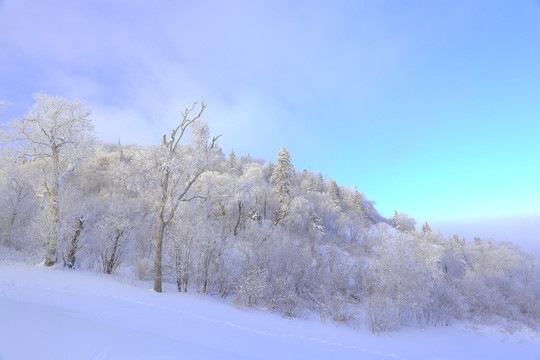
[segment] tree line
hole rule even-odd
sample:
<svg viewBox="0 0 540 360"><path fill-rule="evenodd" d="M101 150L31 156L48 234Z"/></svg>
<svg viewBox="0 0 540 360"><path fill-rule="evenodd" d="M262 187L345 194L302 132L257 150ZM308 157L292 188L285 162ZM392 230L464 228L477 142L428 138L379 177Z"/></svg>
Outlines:
<svg viewBox="0 0 540 360"><path fill-rule="evenodd" d="M446 239L425 223L419 230L414 219L397 211L390 220L378 214L373 202L357 189L342 186L316 172L295 170L289 152L282 147L273 163L231 153L225 155L202 118L206 105L203 100L182 111L177 127L154 146L107 144L97 142L94 137L90 111L79 102L39 93L34 95L35 103L24 117L5 123L2 129L0 197L0 261L42 262L46 267L58 264L132 276L154 282L154 291L161 292L163 282L174 284L179 292L193 291L230 299L240 307L258 307L293 317L319 316L323 320L336 321L353 327L366 326L373 332L393 330L405 326L446 325L463 320L525 324L534 328L540 323L540 280L537 259L510 243L500 243L478 238L470 243L456 235Z"/></svg>

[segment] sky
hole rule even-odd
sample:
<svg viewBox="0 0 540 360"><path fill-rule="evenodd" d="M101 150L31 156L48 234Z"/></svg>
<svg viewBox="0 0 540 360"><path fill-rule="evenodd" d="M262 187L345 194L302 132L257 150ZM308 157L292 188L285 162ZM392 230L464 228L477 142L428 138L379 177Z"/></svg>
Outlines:
<svg viewBox="0 0 540 360"><path fill-rule="evenodd" d="M31 94L40 91L82 101L92 111L99 140L110 142L154 144L179 121L179 112L204 96L207 107L203 117L214 135L221 134L220 144L224 151L273 161L282 146L291 153L295 168L317 171L343 185L359 188L384 216L390 217L394 210L405 212L421 223L427 221L446 235L458 233L470 240L475 236L506 240L540 247L540 236L535 234L540 212L540 1L415 1L256 1L116 1L0 0L0 99L13 104L0 114L0 122L24 115L33 102Z"/></svg>

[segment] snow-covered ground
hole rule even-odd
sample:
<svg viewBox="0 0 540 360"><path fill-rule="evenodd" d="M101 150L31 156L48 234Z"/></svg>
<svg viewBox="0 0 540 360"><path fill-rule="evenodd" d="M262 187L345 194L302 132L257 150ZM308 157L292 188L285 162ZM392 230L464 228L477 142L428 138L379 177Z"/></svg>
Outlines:
<svg viewBox="0 0 540 360"><path fill-rule="evenodd" d="M11 265L0 265L0 359L198 359L454 359L540 359L540 337L535 333L523 330L511 334L492 328L460 325L443 328L413 329L379 335L374 335L364 330L354 330L314 321L284 319L276 315L253 310L249 311L241 310L212 298L189 294L179 294L170 289L168 293L158 294L124 280L81 271L71 271L60 268L27 267Z"/></svg>

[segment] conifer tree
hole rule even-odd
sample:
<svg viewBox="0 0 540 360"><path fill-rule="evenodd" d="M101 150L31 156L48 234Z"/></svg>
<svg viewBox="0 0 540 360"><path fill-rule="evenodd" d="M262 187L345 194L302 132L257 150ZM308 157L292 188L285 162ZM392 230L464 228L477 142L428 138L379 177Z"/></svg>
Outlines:
<svg viewBox="0 0 540 360"><path fill-rule="evenodd" d="M355 187L355 191L353 199L353 205L355 210L359 211L363 214L365 211L365 206L362 199L362 196L358 190L356 186Z"/></svg>
<svg viewBox="0 0 540 360"><path fill-rule="evenodd" d="M291 196L291 181L293 174L294 170L293 166L291 162L291 157L289 152L285 148L281 148L281 149L276 160L276 163L273 169L270 181L274 186L274 192L278 197L280 204L283 204L287 198Z"/></svg>
<svg viewBox="0 0 540 360"><path fill-rule="evenodd" d="M396 209L394 212L394 214L392 220L392 227L397 228L395 229L400 229L399 216L399 215Z"/></svg>
<svg viewBox="0 0 540 360"><path fill-rule="evenodd" d="M230 154L229 155L227 163L228 167L229 170L234 171L236 168L237 163L236 158L236 156L234 150L231 150Z"/></svg>
<svg viewBox="0 0 540 360"><path fill-rule="evenodd" d="M291 180L293 175L294 169L291 161L291 157L289 153L285 148L281 148L277 158L275 166L273 166L272 173L270 179L270 183L274 185L274 193L278 198L278 205L276 209L274 226L278 224L287 214L287 207L290 202L285 201L291 197Z"/></svg>
<svg viewBox="0 0 540 360"><path fill-rule="evenodd" d="M329 193L332 199L334 209L339 212L342 211L341 198L341 196L339 188L335 180L331 180L330 182Z"/></svg>

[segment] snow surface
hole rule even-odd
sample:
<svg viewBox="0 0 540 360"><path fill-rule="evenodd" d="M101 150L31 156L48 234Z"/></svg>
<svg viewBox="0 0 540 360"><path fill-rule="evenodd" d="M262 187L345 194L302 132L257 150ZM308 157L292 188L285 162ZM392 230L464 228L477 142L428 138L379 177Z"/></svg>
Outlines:
<svg viewBox="0 0 540 360"><path fill-rule="evenodd" d="M534 332L522 330L511 333L488 327L460 325L442 328L410 329L375 336L365 330L355 330L311 320L291 320L257 310L241 310L211 297L192 294L179 294L167 288L168 293L158 294L141 287L138 282L83 271L52 268L0 265L0 360L23 359L271 359L518 359L540 359L540 336Z"/></svg>

